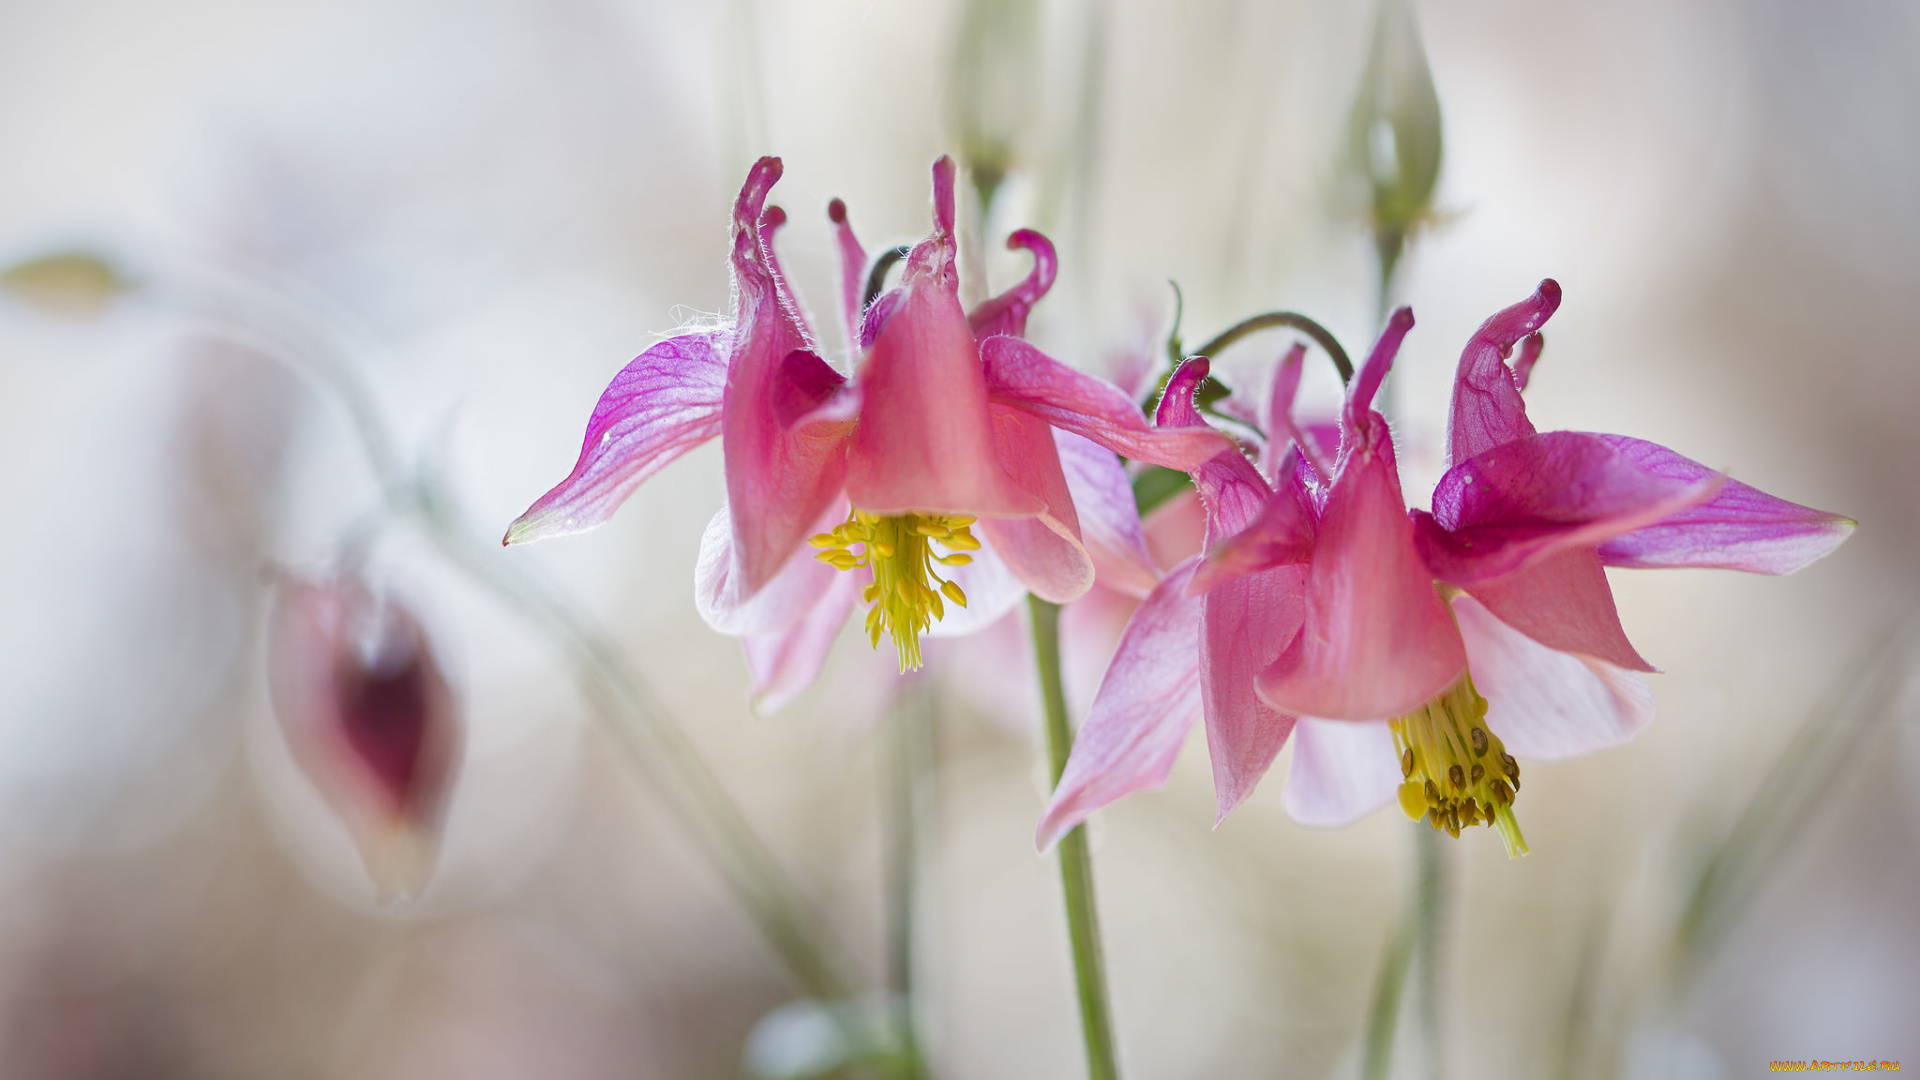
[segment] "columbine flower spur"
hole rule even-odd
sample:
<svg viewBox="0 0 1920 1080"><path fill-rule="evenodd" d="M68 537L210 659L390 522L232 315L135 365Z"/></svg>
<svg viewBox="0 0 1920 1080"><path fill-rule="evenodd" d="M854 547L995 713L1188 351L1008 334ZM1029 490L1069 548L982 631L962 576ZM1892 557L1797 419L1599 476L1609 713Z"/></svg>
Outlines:
<svg viewBox="0 0 1920 1080"><path fill-rule="evenodd" d="M782 170L777 158L760 159L735 202L732 228L735 319L729 328L667 338L617 374L595 408L574 471L511 525L505 543L582 531L604 522L637 485L687 449L721 436L728 501L707 529L696 574L696 601L710 626L745 637L758 702L772 708L811 682L855 601L866 602L868 639L892 636L903 671L920 665L922 634L980 626L1003 613L1025 589L1056 603L1071 600L1091 587L1097 562L1152 575L1118 454L1174 468L1194 467L1229 444L1211 429L1154 430L1121 390L1054 361L1021 339L1029 311L1051 286L1056 264L1052 244L1028 229L1008 238L1036 260L1027 280L967 313L958 299L953 162L943 157L934 167L934 230L906 256L900 286L863 305L870 267L839 200L829 207L842 255L841 314L856 357L851 378L828 363L776 259L772 237L786 215L765 201Z"/></svg>
<svg viewBox="0 0 1920 1080"><path fill-rule="evenodd" d="M1511 855L1527 851L1512 805L1520 788L1519 758L1560 759L1625 742L1652 720L1653 696L1641 673L1654 670L1625 639L1602 567L1717 567L1778 575L1831 552L1854 528L1846 518L1778 500L1657 445L1621 436L1533 430L1520 397L1544 343L1538 331L1559 304L1560 288L1549 279L1532 297L1487 319L1463 351L1452 396L1448 471L1436 485L1431 512L1405 509L1388 426L1370 403L1413 319L1399 310L1348 391L1335 463L1326 464L1289 416L1300 353L1282 365L1264 427L1275 442L1294 441L1268 485L1239 453L1224 453L1192 472L1210 519L1205 553L1170 573L1129 624L1039 833L1043 845L1112 799L1163 782L1195 713L1205 714L1221 814L1243 799L1290 735L1296 744L1284 800L1290 815L1307 824L1341 825L1396 798L1407 815L1454 834L1476 822L1497 827ZM1191 426L1204 422L1190 400L1206 369L1197 359L1175 373L1157 422Z"/></svg>

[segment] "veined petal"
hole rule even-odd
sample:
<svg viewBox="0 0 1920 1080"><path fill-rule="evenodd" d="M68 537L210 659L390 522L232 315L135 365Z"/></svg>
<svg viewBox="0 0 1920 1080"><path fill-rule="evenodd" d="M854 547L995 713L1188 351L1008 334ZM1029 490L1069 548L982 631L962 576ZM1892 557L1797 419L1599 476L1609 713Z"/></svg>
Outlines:
<svg viewBox="0 0 1920 1080"><path fill-rule="evenodd" d="M828 216L835 229L840 258L841 280L841 311L846 338L851 349L858 352L868 265L867 257L850 224L844 202L837 197L829 202Z"/></svg>
<svg viewBox="0 0 1920 1080"><path fill-rule="evenodd" d="M744 636L743 644L752 680L752 706L757 714L771 715L817 681L839 632L852 611L863 583L852 573L838 573L825 594L803 612L798 620L783 630Z"/></svg>
<svg viewBox="0 0 1920 1080"><path fill-rule="evenodd" d="M908 256L899 300L876 336L858 375L863 397L861 417L848 450L847 490L855 506L880 515L913 512L963 514L986 518L1029 518L1045 509L1043 502L1016 485L996 463L996 438L977 346L958 299L953 222L952 161L944 157L935 167L935 232Z"/></svg>
<svg viewBox="0 0 1920 1080"><path fill-rule="evenodd" d="M1635 671L1656 671L1633 648L1624 634L1605 574L1595 550L1590 548L1565 548L1546 556L1526 568L1506 576L1462 586L1502 621L1548 648L1590 656Z"/></svg>
<svg viewBox="0 0 1920 1080"><path fill-rule="evenodd" d="M1185 586L1198 560L1190 560L1170 572L1130 619L1087 716L1077 733L1068 763L1037 828L1036 845L1043 851L1096 810L1132 792L1163 786L1189 730L1201 711L1200 670L1197 662L1200 631L1200 599L1187 596Z"/></svg>
<svg viewBox="0 0 1920 1080"><path fill-rule="evenodd" d="M1534 434L1514 374L1504 362L1517 342L1537 333L1561 303L1561 289L1555 281L1546 278L1531 297L1497 313L1484 322L1469 341L1460 359L1452 398L1447 459L1449 464L1463 461L1502 443Z"/></svg>
<svg viewBox="0 0 1920 1080"><path fill-rule="evenodd" d="M1563 431L1532 435L1501 444L1452 467L1436 485L1431 516L1415 510L1416 541L1434 577L1455 584L1491 579L1520 569L1566 547L1593 547L1611 538L1663 520L1712 498L1726 478L1705 469L1692 483L1651 473L1596 434Z"/></svg>
<svg viewBox="0 0 1920 1080"><path fill-rule="evenodd" d="M1655 697L1643 675L1593 657L1554 650L1505 624L1472 596L1456 596L1453 605L1476 685L1488 702L1487 722L1514 755L1537 760L1557 760L1623 744L1652 722Z"/></svg>
<svg viewBox="0 0 1920 1080"><path fill-rule="evenodd" d="M1847 518L1789 502L1729 479L1709 500L1652 525L1609 540L1600 547L1600 559L1606 565L1640 568L1677 567L1710 567L1770 574L1789 573L1829 553L1851 534L1857 523ZM1618 435L1597 436L1649 472L1681 483L1697 483L1716 472L1658 444Z"/></svg>
<svg viewBox="0 0 1920 1080"><path fill-rule="evenodd" d="M824 406L844 380L823 360L772 256L772 232L784 216L764 210L767 193L781 173L778 158L763 158L754 166L734 208L732 265L737 304L722 420L727 490L735 533L732 548L738 566L727 576L741 597L751 596L778 573L840 490L845 471L845 446L848 424L801 425L797 421L813 407Z"/></svg>
<svg viewBox="0 0 1920 1080"><path fill-rule="evenodd" d="M1229 442L1224 448L1188 471L1206 511L1206 550L1210 551L1225 540L1249 527L1262 514L1271 492L1258 470ZM1169 378L1155 415L1155 429L1169 433L1211 430L1194 405L1194 393L1210 372L1210 362L1204 357L1192 357L1182 363Z"/></svg>
<svg viewBox="0 0 1920 1080"><path fill-rule="evenodd" d="M759 589L748 592L740 578L734 545L738 532L728 506L723 506L710 521L703 535L694 577L696 608L708 625L718 632L736 636L773 634L791 628L817 606L840 577L849 576L813 558L813 550L805 545L795 546L778 572ZM815 532L826 531L846 518L847 506L842 502L834 505L815 522Z"/></svg>
<svg viewBox="0 0 1920 1080"><path fill-rule="evenodd" d="M1051 432L1043 420L998 404L991 406L998 465L1020 490L1040 502L1043 508L1036 516L1021 518L984 518L974 527L993 544L1010 569L1035 595L1058 604L1072 601L1093 587L1095 565L1081 537L1077 513Z"/></svg>
<svg viewBox="0 0 1920 1080"><path fill-rule="evenodd" d="M509 526L503 544L523 543L587 530L605 522L638 485L685 452L720 433L723 390L727 368L720 332L672 337L651 347L620 371L602 394L591 415L576 464L568 477L540 498Z"/></svg>
<svg viewBox="0 0 1920 1080"><path fill-rule="evenodd" d="M1367 407L1413 320L1405 308L1396 313L1353 384L1343 417L1340 462L1322 511L1307 579L1305 625L1288 649L1259 678L1259 693L1277 708L1305 715L1342 720L1370 720L1402 714L1443 692L1465 668L1465 655L1450 616L1414 546L1413 531L1402 495L1390 432L1383 416Z"/></svg>
<svg viewBox="0 0 1920 1080"><path fill-rule="evenodd" d="M1349 824L1391 802L1402 780L1395 743L1386 721L1341 721L1302 717L1293 732L1293 754L1282 802L1289 816L1302 825L1335 828Z"/></svg>
<svg viewBox="0 0 1920 1080"><path fill-rule="evenodd" d="M1211 548L1191 587L1199 593L1244 574L1281 565L1310 562L1317 533L1315 513L1299 472L1305 468L1297 454L1291 453L1281 463L1280 474L1284 478L1278 491L1274 492L1253 524Z"/></svg>
<svg viewBox="0 0 1920 1080"><path fill-rule="evenodd" d="M1056 277L1058 261L1054 246L1045 236L1034 230L1020 229L1008 236L1007 247L1012 250L1027 249L1034 257L1034 265L1027 278L1006 292L982 302L967 318L977 340L1000 335L1024 337L1027 319L1031 310L1050 289Z"/></svg>
<svg viewBox="0 0 1920 1080"><path fill-rule="evenodd" d="M1290 445L1297 447L1316 474L1323 479L1332 476L1331 462L1325 459L1317 442L1295 423L1293 407L1303 369L1306 346L1297 342L1288 350L1276 371L1264 412L1258 417L1261 428L1268 436L1261 458L1261 471L1276 483L1288 474L1280 469Z"/></svg>
<svg viewBox="0 0 1920 1080"><path fill-rule="evenodd" d="M1195 427L1149 427L1138 406L1114 385L1063 364L1016 337L988 337L979 345L989 390L995 401L1030 412L1058 428L1075 432L1127 458L1183 471L1191 470L1232 445L1226 438L1203 423Z"/></svg>
<svg viewBox="0 0 1920 1080"><path fill-rule="evenodd" d="M1103 585L1139 598L1152 591L1161 577L1149 552L1134 496L1125 470L1116 454L1074 433L1055 428L1051 432L1080 526L1081 535Z"/></svg>
<svg viewBox="0 0 1920 1080"><path fill-rule="evenodd" d="M1295 713L1275 707L1257 692L1257 678L1299 633L1304 615L1305 566L1294 565L1261 571L1223 583L1201 597L1202 633L1200 651L1203 702L1219 820L1251 794L1294 728Z"/></svg>

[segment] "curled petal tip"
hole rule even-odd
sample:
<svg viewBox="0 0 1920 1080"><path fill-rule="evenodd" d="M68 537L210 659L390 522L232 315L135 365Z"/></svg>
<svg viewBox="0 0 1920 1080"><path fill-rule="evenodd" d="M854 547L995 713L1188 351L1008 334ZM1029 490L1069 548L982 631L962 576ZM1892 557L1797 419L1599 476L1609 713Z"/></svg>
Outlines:
<svg viewBox="0 0 1920 1080"><path fill-rule="evenodd" d="M951 156L944 155L934 163L932 170L936 232L944 235L951 234L955 227L955 178L956 166Z"/></svg>
<svg viewBox="0 0 1920 1080"><path fill-rule="evenodd" d="M1544 278L1537 287L1535 295L1541 301L1549 306L1548 313L1557 308L1562 298L1562 289L1558 282L1551 278Z"/></svg>
<svg viewBox="0 0 1920 1080"><path fill-rule="evenodd" d="M837 225L845 222L847 214L844 201L837 197L829 202L827 211L830 222Z"/></svg>

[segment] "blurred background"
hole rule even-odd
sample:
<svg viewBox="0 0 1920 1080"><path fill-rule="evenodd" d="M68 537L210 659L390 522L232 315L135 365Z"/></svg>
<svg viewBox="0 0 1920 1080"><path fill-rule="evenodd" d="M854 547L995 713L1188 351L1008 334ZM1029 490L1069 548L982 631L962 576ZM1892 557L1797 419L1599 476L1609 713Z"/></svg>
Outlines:
<svg viewBox="0 0 1920 1080"><path fill-rule="evenodd" d="M885 968L885 717L899 708L896 680L849 632L820 683L772 717L749 711L741 646L700 623L689 580L702 529L722 498L717 443L670 466L597 533L520 549L487 546L572 464L585 418L610 375L664 332L728 307L727 208L751 160L784 156L782 256L818 315L830 312L836 262L824 205L840 195L870 249L925 234L930 162L943 151L1004 175L979 260L997 290L1026 272L997 237L1030 224L1060 243L1062 272L1030 335L1065 361L1110 374L1160 346L1180 283L1189 343L1261 309L1311 312L1357 353L1376 330L1374 245L1346 164L1347 124L1372 35L1372 5L1301 0L818 2L73 2L0 4L0 265L72 248L113 254L126 287L110 303L60 310L0 296L0 669L0 1074L10 1078L794 1076L763 1019L796 995L748 920L576 688L564 650L406 522L379 518L380 488L338 396L213 309L245 296L337 344L376 400L398 460L432 484L440 526L591 615L677 718L871 986ZM1787 579L1679 570L1614 576L1624 625L1654 664L1660 720L1627 748L1528 770L1523 861L1479 831L1451 845L1438 1060L1450 1076L1747 1077L1777 1059L1920 1059L1920 732L1907 623L1920 587L1920 365L1913 354L1920 271L1920 9L1911 4L1630 0L1605 6L1454 0L1416 7L1446 132L1433 224L1409 244L1394 290L1419 316L1395 379L1410 499L1438 474L1447 385L1475 325L1551 274L1567 292L1528 397L1538 424L1647 437L1783 497L1857 517L1859 533L1833 556ZM1411 888L1411 826L1389 811L1337 832L1295 826L1280 808L1285 766L1217 830L1204 749L1195 738L1168 786L1100 814L1092 831L1123 1063L1131 1077L1355 1076L1377 971ZM1071 1077L1083 1069L1054 864L1031 848L1044 788L1032 693L1019 666L966 667L993 639L938 654L915 690L935 713L914 934L915 1015L934 1076ZM378 904L347 833L294 762L267 700L264 632L272 573L327 574L348 552L420 616L468 724L435 881L413 904ZM1286 342L1268 335L1220 358L1227 376L1255 384ZM1437 1076L1404 1009L1394 1075ZM1330 410L1339 386L1313 362L1306 400ZM1073 674L1076 716L1098 678L1098 659Z"/></svg>

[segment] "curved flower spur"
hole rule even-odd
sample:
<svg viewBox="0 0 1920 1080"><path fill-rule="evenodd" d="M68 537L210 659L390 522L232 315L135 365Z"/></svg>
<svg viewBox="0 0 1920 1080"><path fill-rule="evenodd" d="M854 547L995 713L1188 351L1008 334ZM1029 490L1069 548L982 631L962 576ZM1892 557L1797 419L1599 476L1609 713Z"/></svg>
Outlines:
<svg viewBox="0 0 1920 1080"><path fill-rule="evenodd" d="M1163 783L1194 713L1205 711L1222 815L1246 795L1290 734L1297 740L1284 801L1291 816L1310 825L1342 825L1396 798L1408 816L1454 833L1476 822L1498 827L1510 855L1527 851L1512 807L1520 785L1519 757L1554 760L1622 743L1652 720L1653 699L1641 672L1653 670L1625 640L1602 567L1699 566L1784 574L1833 550L1853 528L1851 520L1776 499L1651 443L1620 436L1533 431L1520 396L1544 343L1538 331L1559 304L1560 288L1549 279L1532 297L1487 319L1462 353L1448 431L1451 467L1436 487L1432 512L1405 510L1389 429L1370 403L1413 319L1402 308L1348 390L1336 463L1326 466L1289 418L1299 353L1282 366L1266 430L1296 443L1279 468L1277 491L1238 483L1239 500L1259 489L1263 506L1233 509L1216 476L1252 472L1224 455L1193 474L1211 516L1207 554L1171 575L1130 624L1039 831L1043 844L1113 798ZM1205 371L1191 360L1173 380L1182 400L1162 409L1161 423L1201 423L1187 399ZM1263 580L1275 595L1256 607L1211 606L1221 591ZM1264 722L1238 721L1220 702L1247 682L1256 690ZM1250 523L1220 542L1210 532L1235 515Z"/></svg>
<svg viewBox="0 0 1920 1080"><path fill-rule="evenodd" d="M1154 430L1121 390L1051 359L1021 340L1029 311L1053 283L1053 246L1038 233L1022 229L1008 240L1035 257L1028 279L967 313L959 302L952 159L942 158L933 167L934 229L906 258L900 286L863 305L863 285L873 273L838 199L829 208L842 256L841 313L857 359L851 379L828 363L774 255L773 237L786 215L765 202L782 166L771 156L755 164L735 204L732 225L735 317L731 327L667 338L618 373L595 407L573 472L510 526L505 544L587 530L605 521L640 483L688 449L721 436L728 500L707 529L695 577L698 609L714 629L744 637L758 704L774 708L811 683L856 599L868 604L868 639L892 636L903 671L920 666L922 634L970 629L1001 615L1025 589L1052 602L1070 601L1091 587L1097 563L1135 577L1153 577L1118 454L1172 468L1194 468L1230 444L1211 429Z"/></svg>

